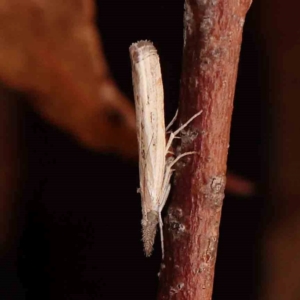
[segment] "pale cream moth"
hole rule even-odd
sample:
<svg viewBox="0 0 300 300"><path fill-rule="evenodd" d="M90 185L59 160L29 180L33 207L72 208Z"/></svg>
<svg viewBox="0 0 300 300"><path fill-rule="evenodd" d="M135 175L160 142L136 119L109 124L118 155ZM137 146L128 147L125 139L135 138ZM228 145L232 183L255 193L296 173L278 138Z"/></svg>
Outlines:
<svg viewBox="0 0 300 300"><path fill-rule="evenodd" d="M172 167L183 156L191 154L196 152L187 152L182 154L175 158L173 155L167 158L166 157L173 140L181 130L185 127L195 118L201 114L201 112L197 113L187 122L174 132L171 133L166 144L166 132L175 121L177 114L167 128L165 128L164 111L164 94L159 57L155 48L151 41L140 41L131 45L129 50L132 64L132 75L136 112L137 133L139 152L140 191L142 203L142 226L144 249L146 256L150 256L153 250L153 246L156 233L157 223L160 227L162 252L164 256L164 250L161 212L167 200L170 190L170 181L173 171Z"/></svg>

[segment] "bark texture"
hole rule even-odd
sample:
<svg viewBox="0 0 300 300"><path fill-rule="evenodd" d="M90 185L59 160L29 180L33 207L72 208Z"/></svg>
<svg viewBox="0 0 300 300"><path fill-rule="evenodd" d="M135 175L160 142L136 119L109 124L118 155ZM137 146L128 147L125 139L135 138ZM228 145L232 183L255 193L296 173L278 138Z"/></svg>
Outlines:
<svg viewBox="0 0 300 300"><path fill-rule="evenodd" d="M251 0L213 0L209 1L186 0L184 20L185 25L184 40L184 50L180 110L180 123L185 122L198 111L203 110L202 115L193 121L182 134L181 143L177 148L178 153L194 150L197 154L183 159L177 165L174 181L174 196L168 210L165 220L165 258L161 266L159 299L199 299L204 300L211 299L212 295L214 274L218 241L220 219L226 181L226 168L233 103L243 26L246 14L251 4Z"/></svg>

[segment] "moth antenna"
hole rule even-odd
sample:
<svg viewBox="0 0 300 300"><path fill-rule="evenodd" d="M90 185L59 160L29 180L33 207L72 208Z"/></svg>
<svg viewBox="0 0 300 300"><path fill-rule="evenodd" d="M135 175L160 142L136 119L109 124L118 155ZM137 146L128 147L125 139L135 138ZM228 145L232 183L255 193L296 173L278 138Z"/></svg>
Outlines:
<svg viewBox="0 0 300 300"><path fill-rule="evenodd" d="M190 123L197 117L202 114L202 110L200 111L193 116L185 123L174 132L174 136L175 136L181 131Z"/></svg>
<svg viewBox="0 0 300 300"><path fill-rule="evenodd" d="M171 134L168 141L166 148L166 150L167 152L170 147L173 141L176 137L180 131L181 131L191 122L202 113L202 109L201 111L197 113L193 116L185 123L174 132L171 132Z"/></svg>
<svg viewBox="0 0 300 300"><path fill-rule="evenodd" d="M197 154L197 152L195 151L190 151L192 152L187 152L180 155L169 165L170 168L178 162L182 157L193 154Z"/></svg>
<svg viewBox="0 0 300 300"><path fill-rule="evenodd" d="M177 118L178 114L178 108L177 110L174 117L173 118L166 128L166 132L168 132L169 128L173 125Z"/></svg>

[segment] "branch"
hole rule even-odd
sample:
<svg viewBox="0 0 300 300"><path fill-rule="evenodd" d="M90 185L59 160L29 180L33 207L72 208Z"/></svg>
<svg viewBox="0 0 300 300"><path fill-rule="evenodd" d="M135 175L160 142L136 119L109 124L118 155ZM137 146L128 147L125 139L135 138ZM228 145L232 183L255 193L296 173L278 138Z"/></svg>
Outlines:
<svg viewBox="0 0 300 300"><path fill-rule="evenodd" d="M165 245L166 251L160 274L160 290L158 299L197 299L206 300L211 299L212 295L214 274L219 233L219 227L226 180L226 167L229 142L230 126L243 26L246 14L251 4L251 0L212 0L208 1L186 0L184 21L185 25L185 35L180 110L180 120L182 124L197 112L203 110L202 115L191 123L182 137L180 146L178 150L182 153L194 150L199 154L187 157L184 162L178 163L174 180L174 196L168 210L165 220Z"/></svg>

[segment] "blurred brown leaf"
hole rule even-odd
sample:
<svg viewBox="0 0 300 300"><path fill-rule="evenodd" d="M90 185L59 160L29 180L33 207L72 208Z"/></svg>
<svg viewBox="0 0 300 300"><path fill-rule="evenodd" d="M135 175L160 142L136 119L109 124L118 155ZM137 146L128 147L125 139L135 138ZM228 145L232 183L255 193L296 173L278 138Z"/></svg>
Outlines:
<svg viewBox="0 0 300 300"><path fill-rule="evenodd" d="M86 146L95 150L116 152L126 157L134 157L136 153L135 119L133 107L126 98L119 90L110 76L94 21L94 4L92 0L67 0L63 1L35 0L22 1L18 0L0 0L0 79L9 87L26 93L31 103L47 120L71 134L80 142Z"/></svg>

